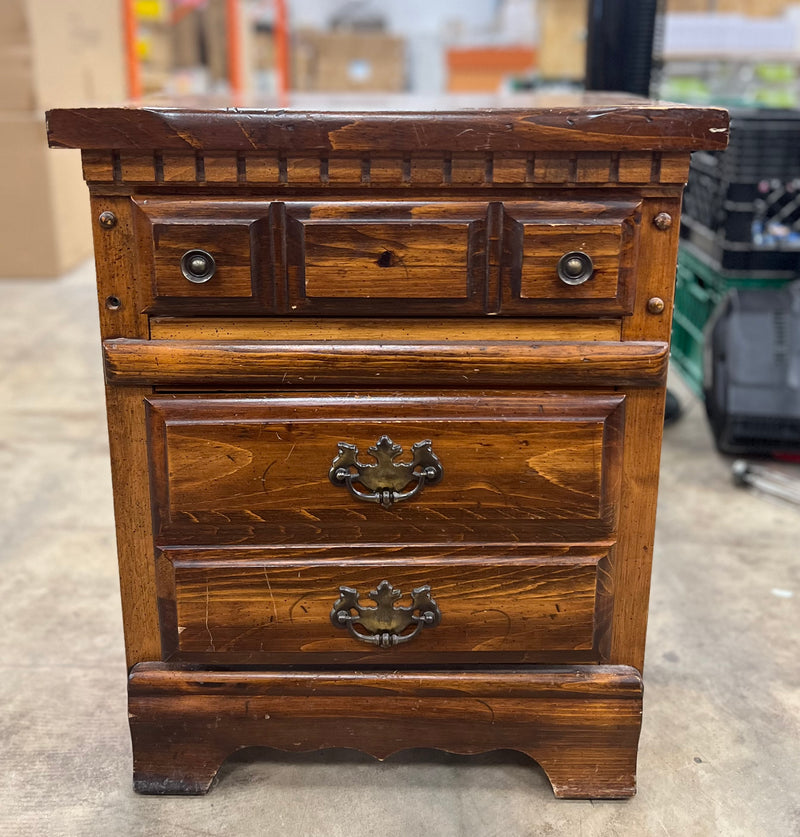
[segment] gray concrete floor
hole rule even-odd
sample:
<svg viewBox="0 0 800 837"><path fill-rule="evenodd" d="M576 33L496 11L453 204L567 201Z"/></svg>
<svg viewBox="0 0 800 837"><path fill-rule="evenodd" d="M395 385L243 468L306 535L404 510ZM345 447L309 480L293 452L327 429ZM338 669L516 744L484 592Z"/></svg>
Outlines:
<svg viewBox="0 0 800 837"><path fill-rule="evenodd" d="M246 751L228 761L212 794L203 798L143 798L132 793L125 699L125 676L92 266L87 264L58 281L0 282L0 627L0 833L12 835L383 835L510 835L644 836L653 835L800 835L800 549L800 510L732 486L728 461L714 452L700 404L676 384L689 409L683 421L666 431L647 661L644 724L640 748L638 796L627 802L557 801L539 768L520 754L494 753L469 758L422 750L403 752L383 763L347 750L291 755L266 750Z"/></svg>

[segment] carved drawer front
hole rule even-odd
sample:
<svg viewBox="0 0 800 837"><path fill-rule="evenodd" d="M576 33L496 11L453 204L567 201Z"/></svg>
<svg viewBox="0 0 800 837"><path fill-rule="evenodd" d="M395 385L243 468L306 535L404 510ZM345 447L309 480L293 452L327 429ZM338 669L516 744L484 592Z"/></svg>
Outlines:
<svg viewBox="0 0 800 837"><path fill-rule="evenodd" d="M469 550L398 547L394 549L376 547L331 549L168 549L158 555L162 638L165 658L194 661L269 662L445 662L598 661L610 610L607 582L610 560L607 546L510 549L507 553L469 554Z"/></svg>
<svg viewBox="0 0 800 837"><path fill-rule="evenodd" d="M156 313L212 314L265 312L273 306L273 261L269 244L270 206L268 202L217 200L168 200L153 198L138 198L136 202L137 235L140 245L145 310Z"/></svg>
<svg viewBox="0 0 800 837"><path fill-rule="evenodd" d="M616 315L631 313L639 223L641 218L641 201L608 200L604 201L550 201L508 202L504 204L502 273L502 313L541 315L559 314Z"/></svg>
<svg viewBox="0 0 800 837"><path fill-rule="evenodd" d="M432 395L426 393L356 396L321 395L207 396L170 396L148 398L151 473L156 543L185 544L529 542L533 541L586 542L614 537L616 522L624 395L561 392L530 394L489 393Z"/></svg>
<svg viewBox="0 0 800 837"><path fill-rule="evenodd" d="M300 313L329 313L393 315L401 313L482 313L485 305L487 266L486 233L487 203L447 203L381 202L359 203L326 202L286 204L288 294L291 310ZM385 309L376 304L379 299L388 301Z"/></svg>

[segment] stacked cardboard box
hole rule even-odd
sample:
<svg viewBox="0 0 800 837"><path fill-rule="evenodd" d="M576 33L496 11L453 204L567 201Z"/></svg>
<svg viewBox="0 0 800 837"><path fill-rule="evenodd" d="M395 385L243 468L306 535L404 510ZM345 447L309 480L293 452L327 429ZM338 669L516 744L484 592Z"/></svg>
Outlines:
<svg viewBox="0 0 800 837"><path fill-rule="evenodd" d="M536 49L529 45L506 44L497 46L463 47L453 47L447 50L446 59L448 74L447 91L455 94L483 92L495 93L501 90L508 79L516 76L523 77L531 73L536 68Z"/></svg>
<svg viewBox="0 0 800 837"><path fill-rule="evenodd" d="M714 11L721 13L737 13L757 17L769 17L782 15L790 5L794 5L794 0L716 0Z"/></svg>
<svg viewBox="0 0 800 837"><path fill-rule="evenodd" d="M136 55L139 62L142 90L145 95L161 92L167 84L173 67L172 20L172 10L170 0L135 0L133 5L136 22Z"/></svg>
<svg viewBox="0 0 800 837"><path fill-rule="evenodd" d="M124 99L125 82L120 4L97 0L1 0L0 5L0 181L3 185L3 200L0 204L0 276L53 276L68 269L91 254L91 226L88 215L88 201L82 178L79 151L52 152L47 149L44 109L55 106L77 106Z"/></svg>
<svg viewBox="0 0 800 837"><path fill-rule="evenodd" d="M406 88L405 45L404 39L378 31L338 30L327 31L301 30L294 36L292 44L292 89L304 92L400 92Z"/></svg>
<svg viewBox="0 0 800 837"><path fill-rule="evenodd" d="M588 17L588 0L539 0L539 46L538 50L539 72L543 78L557 80L580 80L584 78L586 67L586 37Z"/></svg>

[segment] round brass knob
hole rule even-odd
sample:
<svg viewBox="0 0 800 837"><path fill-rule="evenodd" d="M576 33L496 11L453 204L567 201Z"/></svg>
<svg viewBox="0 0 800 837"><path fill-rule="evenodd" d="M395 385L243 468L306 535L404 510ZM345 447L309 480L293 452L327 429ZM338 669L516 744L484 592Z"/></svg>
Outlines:
<svg viewBox="0 0 800 837"><path fill-rule="evenodd" d="M201 256L194 256L189 263L189 269L192 274L197 275L202 275L206 273L208 268L208 260Z"/></svg>
<svg viewBox="0 0 800 837"><path fill-rule="evenodd" d="M184 277L191 282L198 284L204 283L210 280L214 275L216 268L215 260L208 252L198 249L186 251L181 259L181 270Z"/></svg>
<svg viewBox="0 0 800 837"><path fill-rule="evenodd" d="M561 257L557 265L557 272L559 277L565 284L572 285L578 285L583 283L590 279L593 274L594 270L592 259L585 253L578 251L573 251L565 254Z"/></svg>

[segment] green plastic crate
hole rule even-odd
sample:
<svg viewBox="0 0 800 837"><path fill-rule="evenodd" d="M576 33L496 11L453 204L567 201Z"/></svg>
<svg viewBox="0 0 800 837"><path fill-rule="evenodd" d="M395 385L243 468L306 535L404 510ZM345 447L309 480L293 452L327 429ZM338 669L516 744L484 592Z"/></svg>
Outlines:
<svg viewBox="0 0 800 837"><path fill-rule="evenodd" d="M689 244L681 243L678 259L672 338L671 358L690 387L699 395L703 395L703 362L705 330L718 304L729 290L736 288L780 288L791 280L747 273L726 272L717 270L695 252Z"/></svg>

